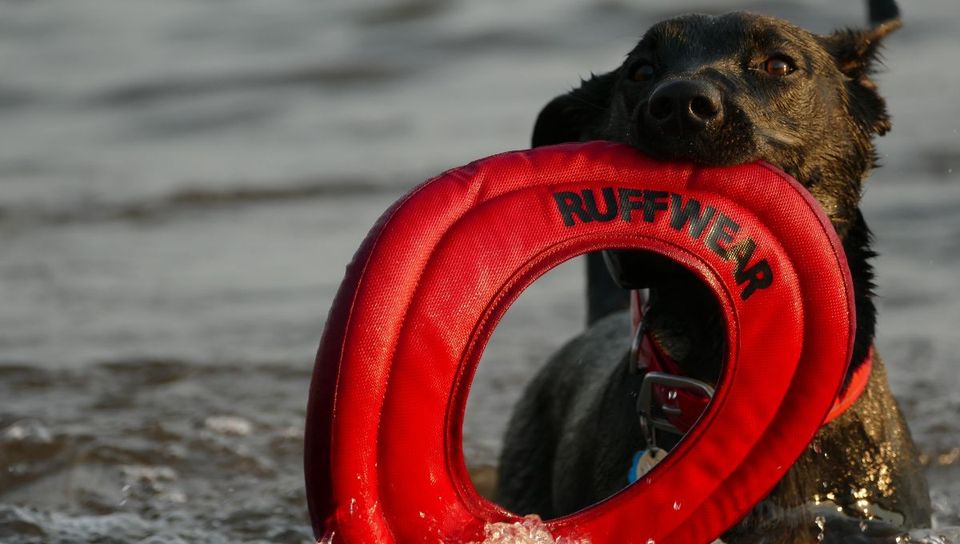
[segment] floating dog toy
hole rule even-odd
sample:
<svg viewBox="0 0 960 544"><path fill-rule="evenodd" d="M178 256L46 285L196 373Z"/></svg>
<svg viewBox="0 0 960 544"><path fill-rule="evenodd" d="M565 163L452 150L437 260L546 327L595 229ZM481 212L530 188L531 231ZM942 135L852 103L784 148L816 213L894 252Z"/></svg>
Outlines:
<svg viewBox="0 0 960 544"><path fill-rule="evenodd" d="M486 523L518 521L522 518L480 497L470 482L462 451L462 423L468 391L484 346L504 312L527 286L555 265L583 253L610 248L648 250L665 255L695 272L715 293L725 314L729 343L725 368L710 405L679 445L651 471L612 498L577 513L544 523L555 538L587 539L592 543L708 543L744 516L771 489L803 451L833 405L851 355L854 327L853 291L841 246L825 214L798 182L767 164L707 168L652 161L621 144L590 142L501 154L447 172L417 187L382 216L356 253L331 309L318 352L307 416L305 460L307 496L316 536L342 544L467 543L481 541Z"/></svg>

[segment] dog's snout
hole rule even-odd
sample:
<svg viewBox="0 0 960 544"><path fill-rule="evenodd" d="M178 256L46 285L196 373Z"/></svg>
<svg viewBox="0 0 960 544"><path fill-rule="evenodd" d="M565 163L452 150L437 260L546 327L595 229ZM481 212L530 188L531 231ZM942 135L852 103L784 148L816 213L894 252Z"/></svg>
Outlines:
<svg viewBox="0 0 960 544"><path fill-rule="evenodd" d="M654 90L643 113L643 123L648 128L657 128L667 134L676 135L695 132L701 130L710 124L719 122L723 116L721 95L716 87L706 82L691 80L672 80L664 83Z"/></svg>

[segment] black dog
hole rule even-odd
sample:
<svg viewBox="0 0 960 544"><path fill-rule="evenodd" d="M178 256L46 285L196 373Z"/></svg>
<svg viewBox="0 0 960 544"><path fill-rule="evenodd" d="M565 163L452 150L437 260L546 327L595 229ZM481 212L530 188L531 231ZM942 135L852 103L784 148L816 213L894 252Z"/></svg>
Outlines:
<svg viewBox="0 0 960 544"><path fill-rule="evenodd" d="M863 182L876 161L872 138L891 129L886 107L870 77L881 39L899 26L899 12L894 2L870 1L872 29L818 36L779 19L738 12L717 17L690 15L664 21L651 28L619 68L583 82L581 87L550 102L539 115L533 135L533 146L599 139L628 143L653 158L724 166L765 159L799 180L824 207L844 244L854 283L858 319L851 374L863 363L873 342L875 323L869 230L858 207ZM614 284L600 254L588 256L589 329L557 352L529 385L511 418L500 463L498 503L516 512L549 518L569 514L623 489L633 453L646 447L634 403L642 378L626 356L630 343L625 291ZM820 430L809 448L765 501L723 538L727 542L817 542L885 542L905 528L929 526L931 510L927 488L911 437L887 384L883 364L876 357L867 390L845 414ZM611 254L618 283L651 290L644 325L649 336L679 364L685 376L715 383L726 347L721 314L712 294L683 267L642 251Z"/></svg>

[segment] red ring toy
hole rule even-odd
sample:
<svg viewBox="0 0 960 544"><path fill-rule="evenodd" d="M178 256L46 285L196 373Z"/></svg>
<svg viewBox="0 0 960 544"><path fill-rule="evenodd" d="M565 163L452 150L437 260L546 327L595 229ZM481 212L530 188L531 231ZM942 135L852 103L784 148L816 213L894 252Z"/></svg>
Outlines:
<svg viewBox="0 0 960 544"><path fill-rule="evenodd" d="M792 178L767 164L707 168L651 161L625 145L593 142L501 154L447 172L419 186L382 216L356 254L332 306L318 352L308 407L305 450L307 496L315 535L337 543L464 543L481 541L488 522L519 521L519 517L480 497L471 484L463 459L461 433L466 396L482 351L500 317L525 287L552 267L579 254L604 248L643 249L659 252L687 266L714 290L726 315L730 349L716 395L699 422L663 462L641 480L606 501L569 516L545 522L553 537L584 538L595 544L640 542L700 543L712 541L764 497L807 446L835 399L851 354L855 318L849 274L840 243L818 203ZM676 218L695 201L713 217L698 234L694 216ZM768 266L769 282L756 270Z"/></svg>

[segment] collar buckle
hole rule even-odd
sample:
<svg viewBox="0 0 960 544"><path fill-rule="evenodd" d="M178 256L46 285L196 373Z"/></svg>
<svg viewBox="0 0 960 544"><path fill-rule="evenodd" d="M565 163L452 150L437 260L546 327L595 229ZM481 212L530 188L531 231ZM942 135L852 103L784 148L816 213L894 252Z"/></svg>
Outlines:
<svg viewBox="0 0 960 544"><path fill-rule="evenodd" d="M656 431L664 431L675 435L678 439L686 433L670 420L676 421L684 417L683 411L679 404L658 402L657 396L672 400L676 399L679 391L686 391L700 397L705 397L709 400L713 397L715 390L712 386L702 381L691 378L655 371L649 371L644 375L637 401L637 411L642 431L648 448L657 446ZM700 417L697 413L694 417Z"/></svg>

